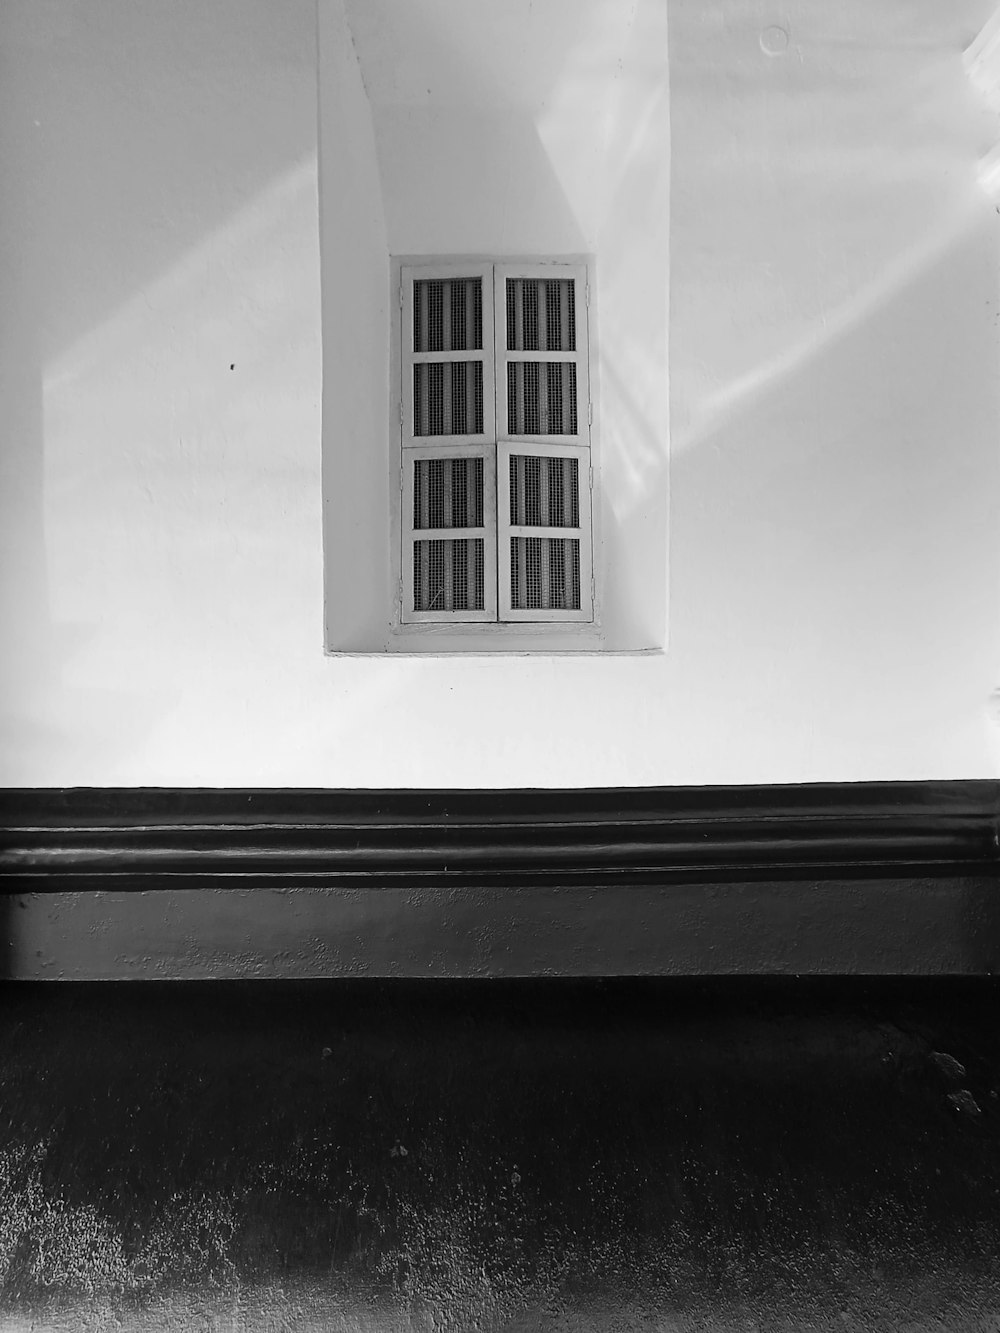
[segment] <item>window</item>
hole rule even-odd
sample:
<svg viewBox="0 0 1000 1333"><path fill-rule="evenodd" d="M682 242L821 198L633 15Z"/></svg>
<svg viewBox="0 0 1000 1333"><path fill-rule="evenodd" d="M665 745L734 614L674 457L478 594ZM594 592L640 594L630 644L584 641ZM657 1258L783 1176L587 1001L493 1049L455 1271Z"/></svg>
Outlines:
<svg viewBox="0 0 1000 1333"><path fill-rule="evenodd" d="M404 263L399 266L399 400L401 521L400 624L455 623L594 622L589 295L588 265L574 262L456 262Z"/></svg>

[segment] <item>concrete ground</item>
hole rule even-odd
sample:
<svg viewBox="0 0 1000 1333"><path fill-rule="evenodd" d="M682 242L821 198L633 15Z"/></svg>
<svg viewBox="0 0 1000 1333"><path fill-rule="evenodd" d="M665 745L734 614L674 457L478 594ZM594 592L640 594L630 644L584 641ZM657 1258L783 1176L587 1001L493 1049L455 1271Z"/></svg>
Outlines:
<svg viewBox="0 0 1000 1333"><path fill-rule="evenodd" d="M1000 1330L1000 991L993 980L785 979L638 981L10 984L0 992L0 1330L429 1330L588 1333L598 1330Z"/></svg>

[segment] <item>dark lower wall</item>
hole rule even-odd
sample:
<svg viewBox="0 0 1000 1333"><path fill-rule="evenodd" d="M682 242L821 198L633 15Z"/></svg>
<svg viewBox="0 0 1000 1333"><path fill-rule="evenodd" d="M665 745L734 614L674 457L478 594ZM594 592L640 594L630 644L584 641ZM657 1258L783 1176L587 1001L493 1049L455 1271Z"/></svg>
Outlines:
<svg viewBox="0 0 1000 1333"><path fill-rule="evenodd" d="M432 977L778 974L989 974L1000 968L1000 785L992 782L931 782L774 787L470 791L38 790L0 792L0 895L6 900L6 976L22 979L110 979L393 976Z"/></svg>
<svg viewBox="0 0 1000 1333"><path fill-rule="evenodd" d="M993 1329L1000 1314L1000 993L992 980L375 982L7 986L0 992L0 1323L4 1329L245 1330L598 1331L700 1330Z"/></svg>
<svg viewBox="0 0 1000 1333"><path fill-rule="evenodd" d="M277 888L212 888L121 892L110 878L94 891L13 895L8 908L8 976L26 980L307 978L375 976L425 977L638 976L750 974L988 974L1000 969L1000 896L993 876L919 876L903 878L782 880L514 888L469 887Z"/></svg>

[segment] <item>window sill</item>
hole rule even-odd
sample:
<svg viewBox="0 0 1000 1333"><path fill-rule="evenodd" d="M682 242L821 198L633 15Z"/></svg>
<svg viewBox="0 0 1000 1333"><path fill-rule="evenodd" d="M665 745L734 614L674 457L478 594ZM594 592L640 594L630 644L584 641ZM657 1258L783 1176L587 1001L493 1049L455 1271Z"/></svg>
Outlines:
<svg viewBox="0 0 1000 1333"><path fill-rule="evenodd" d="M467 626L460 630L448 625L429 624L392 629L380 648L364 651L327 649L328 657L379 657L476 656L480 657L521 656L657 657L665 655L662 647L621 649L609 647L601 631L591 628L581 631L580 625Z"/></svg>

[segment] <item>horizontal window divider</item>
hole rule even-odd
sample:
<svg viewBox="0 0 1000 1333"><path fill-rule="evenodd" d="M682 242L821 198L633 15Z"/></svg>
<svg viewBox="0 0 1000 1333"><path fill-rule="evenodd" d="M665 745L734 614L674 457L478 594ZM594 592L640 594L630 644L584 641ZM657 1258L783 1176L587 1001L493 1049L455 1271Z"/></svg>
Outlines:
<svg viewBox="0 0 1000 1333"><path fill-rule="evenodd" d="M457 435L410 436L404 438L402 444L403 449L412 452L424 452L431 453L439 451L454 453L457 449L471 447L478 449L494 449L496 443L494 439L481 434L463 434Z"/></svg>
<svg viewBox="0 0 1000 1333"><path fill-rule="evenodd" d="M512 349L502 349L500 355L504 361L513 362L581 362L584 358L580 351L543 351Z"/></svg>
<svg viewBox="0 0 1000 1333"><path fill-rule="evenodd" d="M452 351L413 352L408 355L413 364L445 364L459 362L467 362L484 361L486 355L482 349L465 349Z"/></svg>
<svg viewBox="0 0 1000 1333"><path fill-rule="evenodd" d="M532 537L566 539L581 539L584 530L579 527L552 527L537 525L505 525L505 530L513 537Z"/></svg>
<svg viewBox="0 0 1000 1333"><path fill-rule="evenodd" d="M499 443L506 445L512 452L523 452L525 446L531 446L535 455L543 454L554 445L569 446L581 450L590 450L589 442L585 436L564 434L538 435L508 435L501 436Z"/></svg>
<svg viewBox="0 0 1000 1333"><path fill-rule="evenodd" d="M507 434L501 436L498 442L499 446L513 452L520 452L525 444L537 444L544 449L548 449L552 456L580 457L581 455L590 453L590 443L586 437L561 435L531 435L515 436Z"/></svg>
<svg viewBox="0 0 1000 1333"><path fill-rule="evenodd" d="M414 540L458 540L468 538L484 538L489 530L483 526L478 527L444 528L413 528L412 535Z"/></svg>

